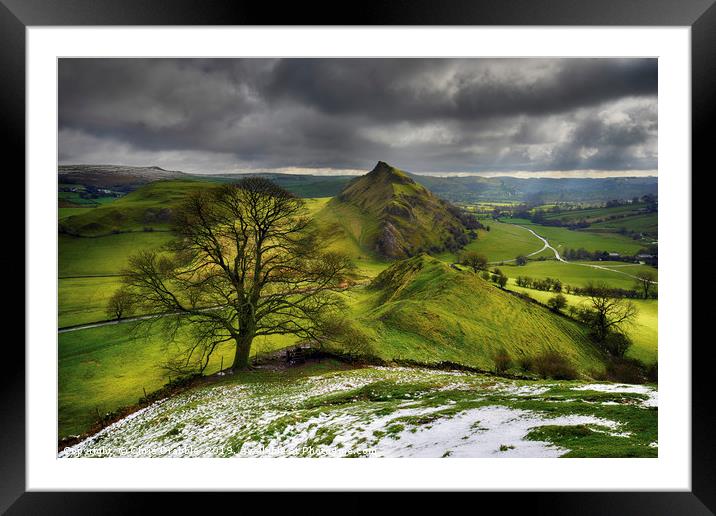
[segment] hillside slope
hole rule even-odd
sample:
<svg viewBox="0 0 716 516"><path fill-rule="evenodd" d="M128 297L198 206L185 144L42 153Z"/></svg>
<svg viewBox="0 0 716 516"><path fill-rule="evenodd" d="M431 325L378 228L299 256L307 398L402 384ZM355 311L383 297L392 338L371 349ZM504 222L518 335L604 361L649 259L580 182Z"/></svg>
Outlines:
<svg viewBox="0 0 716 516"><path fill-rule="evenodd" d="M171 220L172 209L189 193L198 189L210 188L215 185L211 183L189 180L175 180L157 180L144 186L109 204L86 210L85 212L63 218L59 224L59 232L76 236L100 236L118 232L131 231L140 231L144 229L167 229Z"/></svg>
<svg viewBox="0 0 716 516"><path fill-rule="evenodd" d="M510 354L515 369L523 359L532 359L548 351L555 351L567 359L583 375L604 370L604 356L587 340L585 328L568 318L555 314L544 307L502 290L472 273L458 271L430 256L423 254L415 257L397 262L377 276L366 289L363 298L354 303L354 314L348 337L343 343L352 352L370 354L385 360L410 360L422 363L452 362L485 370L494 370L496 355L503 350Z"/></svg>
<svg viewBox="0 0 716 516"><path fill-rule="evenodd" d="M333 220L333 232L342 229L348 238L353 240L368 253L373 253L384 258L404 258L428 251L435 253L447 250L455 250L468 243L470 222L460 210L434 195L424 187L416 182L406 173L379 161L375 168L366 175L353 179L324 209L317 217L321 219Z"/></svg>

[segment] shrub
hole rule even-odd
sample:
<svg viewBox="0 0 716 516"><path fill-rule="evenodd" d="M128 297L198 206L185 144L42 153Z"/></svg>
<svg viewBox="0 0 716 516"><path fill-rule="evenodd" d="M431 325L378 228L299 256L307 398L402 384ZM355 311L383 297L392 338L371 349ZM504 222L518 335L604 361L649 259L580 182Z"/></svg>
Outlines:
<svg viewBox="0 0 716 516"><path fill-rule="evenodd" d="M362 329L347 318L334 318L334 319L323 321L322 326L324 334L331 337L319 345L318 351L328 351L340 356L351 362L359 362L366 359L374 354L371 340Z"/></svg>
<svg viewBox="0 0 716 516"><path fill-rule="evenodd" d="M472 268L473 272L476 272L487 267L488 260L486 256L482 255L473 251L467 251L461 254L460 263L469 267Z"/></svg>
<svg viewBox="0 0 716 516"><path fill-rule="evenodd" d="M555 351L548 351L534 358L533 367L535 372L544 378L561 379L567 380L576 379L578 375L576 370L569 360Z"/></svg>
<svg viewBox="0 0 716 516"><path fill-rule="evenodd" d="M503 349L498 352L495 356L495 372L499 374L503 373L511 367L512 363L511 357L507 351Z"/></svg>
<svg viewBox="0 0 716 516"><path fill-rule="evenodd" d="M630 338L624 334L619 332L609 332L603 340L599 344L607 353L616 358L623 358L626 352L632 344L632 342Z"/></svg>
<svg viewBox="0 0 716 516"><path fill-rule="evenodd" d="M567 304L567 300L562 294L558 294L550 298L547 302L548 306L555 312L559 312L564 309Z"/></svg>
<svg viewBox="0 0 716 516"><path fill-rule="evenodd" d="M524 356L519 359L519 366L522 371L527 372L532 371L534 367L534 362L531 356Z"/></svg>
<svg viewBox="0 0 716 516"><path fill-rule="evenodd" d="M497 282L501 288L504 288L508 280L507 276L503 275L501 275L497 278Z"/></svg>
<svg viewBox="0 0 716 516"><path fill-rule="evenodd" d="M606 379L610 381L624 383L637 384L644 383L647 379L647 374L643 364L637 360L629 359L614 359L607 365L606 372Z"/></svg>

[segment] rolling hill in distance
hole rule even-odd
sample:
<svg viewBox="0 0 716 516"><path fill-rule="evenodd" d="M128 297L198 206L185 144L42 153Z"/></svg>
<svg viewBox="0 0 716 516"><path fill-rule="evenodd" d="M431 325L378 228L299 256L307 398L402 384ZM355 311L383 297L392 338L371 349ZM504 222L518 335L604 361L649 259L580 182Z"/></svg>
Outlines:
<svg viewBox="0 0 716 516"><path fill-rule="evenodd" d="M189 175L179 171L166 170L158 166L139 167L112 165L59 165L58 170L58 183L63 184L72 184L124 191L131 191L145 184L160 180L187 178Z"/></svg>
<svg viewBox="0 0 716 516"><path fill-rule="evenodd" d="M144 185L113 202L93 208L84 208L81 212L61 219L59 223L59 231L68 235L88 237L94 237L129 231L156 230L168 230L171 219L172 209L191 191L212 187L211 183L188 179L174 179L170 180L155 180Z"/></svg>
<svg viewBox="0 0 716 516"><path fill-rule="evenodd" d="M533 178L465 176L461 177L442 177L407 173L412 180L430 190L433 194L451 202L468 202L504 200L526 202L589 201L595 202L646 195L658 195L658 179L653 177L569 178ZM247 174L190 174L178 171L169 171L156 167L137 167L113 165L62 165L57 169L61 184L88 185L99 188L107 188L127 192L153 181L172 179L191 179L220 183L236 181ZM261 172L248 174L265 177L301 197L331 197L336 195L355 178L350 176L306 175Z"/></svg>

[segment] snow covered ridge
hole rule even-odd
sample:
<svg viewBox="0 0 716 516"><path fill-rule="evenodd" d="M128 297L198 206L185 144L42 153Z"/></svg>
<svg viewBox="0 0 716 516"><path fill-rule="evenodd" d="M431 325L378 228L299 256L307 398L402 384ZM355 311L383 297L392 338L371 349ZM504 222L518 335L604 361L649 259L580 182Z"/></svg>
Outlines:
<svg viewBox="0 0 716 516"><path fill-rule="evenodd" d="M381 367L327 373L288 380L207 386L164 399L126 417L76 445L62 450L59 458L84 457L560 457L571 451L563 442L551 442L588 435L590 443L597 439L609 446L630 446L651 454L656 453L656 434L638 435L630 428L629 417L656 419L656 390L648 386L568 382L523 382L469 373Z"/></svg>

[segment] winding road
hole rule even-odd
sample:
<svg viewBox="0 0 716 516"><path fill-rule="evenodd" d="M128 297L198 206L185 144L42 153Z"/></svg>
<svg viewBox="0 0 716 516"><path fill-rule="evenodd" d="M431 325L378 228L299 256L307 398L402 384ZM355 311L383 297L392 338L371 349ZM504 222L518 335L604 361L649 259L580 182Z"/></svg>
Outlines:
<svg viewBox="0 0 716 516"><path fill-rule="evenodd" d="M63 333L86 329L106 326L110 325L127 323L137 321L146 320L152 318L160 317L167 314L157 314L153 315L147 315L130 317L119 319L110 320L64 327L58 329L58 333Z"/></svg>
<svg viewBox="0 0 716 516"><path fill-rule="evenodd" d="M544 246L539 250L529 254L526 256L532 256L540 253L546 249L551 249L556 259L557 260L563 263L599 269L624 275L636 279L640 279L636 276L628 273L603 266L594 264L590 264L575 262L571 262L564 259L559 253L548 241L548 240L538 234L533 230L520 225L515 224L513 225L526 230L543 242ZM504 260L501 262L511 262L516 260ZM649 281L653 284L658 284L658 281ZM493 263L502 263L500 262L490 262Z"/></svg>

